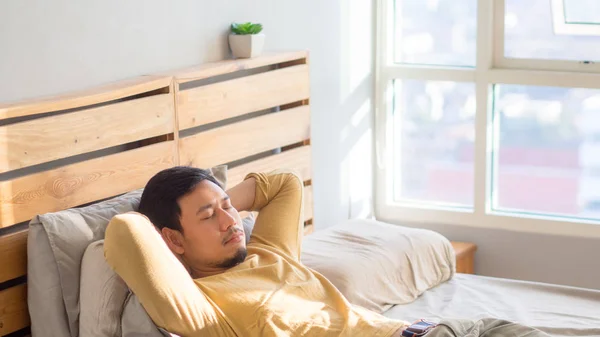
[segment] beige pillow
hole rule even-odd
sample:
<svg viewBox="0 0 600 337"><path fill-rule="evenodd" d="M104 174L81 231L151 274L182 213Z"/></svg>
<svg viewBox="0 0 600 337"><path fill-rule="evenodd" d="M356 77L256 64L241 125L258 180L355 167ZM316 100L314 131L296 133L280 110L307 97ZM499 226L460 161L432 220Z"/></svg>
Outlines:
<svg viewBox="0 0 600 337"><path fill-rule="evenodd" d="M454 251L449 241L441 235L432 231L398 226L372 220L349 220L336 226L319 231L304 238L301 259L302 263L326 277L342 292L349 302L380 313L397 304L410 303L425 291L451 278L455 272L455 258Z"/></svg>

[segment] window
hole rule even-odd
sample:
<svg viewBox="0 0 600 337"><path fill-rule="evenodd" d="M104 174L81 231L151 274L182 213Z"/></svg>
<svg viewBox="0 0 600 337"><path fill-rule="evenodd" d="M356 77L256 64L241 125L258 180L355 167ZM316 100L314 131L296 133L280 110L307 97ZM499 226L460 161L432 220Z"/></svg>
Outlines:
<svg viewBox="0 0 600 337"><path fill-rule="evenodd" d="M395 80L394 85L394 149L399 150L394 152L394 186L395 200L399 201L406 200L453 205L457 207L473 208L473 155L475 104L475 89L474 84L443 81L435 81Z"/></svg>
<svg viewBox="0 0 600 337"><path fill-rule="evenodd" d="M396 63L460 66L474 67L475 63L476 15L476 0L432 1L414 0L394 1L395 44L394 49Z"/></svg>
<svg viewBox="0 0 600 337"><path fill-rule="evenodd" d="M596 48L600 41L600 25L584 23L572 23L568 21L563 5L563 0L555 1L552 7L549 0L506 0L504 27L505 37L505 58L530 59L589 61L600 61L600 48ZM600 4L598 0L574 1L564 0L565 5L570 3L574 13L581 13L589 9L591 3ZM593 15L600 16L600 10ZM588 2L586 6L580 4ZM536 20L530 20L533 16Z"/></svg>
<svg viewBox="0 0 600 337"><path fill-rule="evenodd" d="M377 125L376 129L378 156L376 213L380 219L474 226L566 235L600 236L600 48L600 0L378 0Z"/></svg>

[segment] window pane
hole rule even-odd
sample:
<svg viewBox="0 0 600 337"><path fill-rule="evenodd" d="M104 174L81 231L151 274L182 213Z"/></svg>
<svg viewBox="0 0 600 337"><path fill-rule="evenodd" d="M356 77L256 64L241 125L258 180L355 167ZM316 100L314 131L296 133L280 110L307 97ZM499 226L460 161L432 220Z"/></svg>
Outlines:
<svg viewBox="0 0 600 337"><path fill-rule="evenodd" d="M600 219L600 90L508 85L496 85L495 119L498 131L494 156L494 186L493 208L501 210L511 210L532 213L554 214L566 216Z"/></svg>
<svg viewBox="0 0 600 337"><path fill-rule="evenodd" d="M600 1L596 0L564 0L565 21L568 23L597 24L600 24Z"/></svg>
<svg viewBox="0 0 600 337"><path fill-rule="evenodd" d="M476 23L477 15L476 0L395 0L395 62L402 63L453 66L475 66L476 44Z"/></svg>
<svg viewBox="0 0 600 337"><path fill-rule="evenodd" d="M411 200L471 207L473 203L473 172L475 100L475 85L470 83L440 82L436 81L396 80L394 84L394 185L394 197L396 201Z"/></svg>
<svg viewBox="0 0 600 337"><path fill-rule="evenodd" d="M600 50L598 46L600 42L600 33L596 35L592 32L584 36L584 31L590 31L584 27L596 27L592 25L575 25L567 24L563 26L573 33L560 32L553 19L551 2L547 0L506 0L505 23L505 56L509 58L518 58L579 61L600 61Z"/></svg>

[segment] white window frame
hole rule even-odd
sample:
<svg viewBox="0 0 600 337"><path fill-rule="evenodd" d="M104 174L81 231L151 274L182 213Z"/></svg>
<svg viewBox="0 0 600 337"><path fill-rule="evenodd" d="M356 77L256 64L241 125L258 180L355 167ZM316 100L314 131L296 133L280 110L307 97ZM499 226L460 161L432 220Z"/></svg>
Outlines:
<svg viewBox="0 0 600 337"><path fill-rule="evenodd" d="M492 90L493 84L509 84L543 86L584 87L600 89L600 74L579 72L570 68L572 62L559 62L562 66L561 71L550 71L533 68L515 69L499 61L497 57L498 48L503 49L504 0L478 0L478 24L476 69L458 69L402 65L393 63L392 44L394 21L393 0L378 0L376 68L375 85L376 89L375 132L376 141L375 196L375 215L379 220L416 226L423 224L442 224L569 236L600 237L600 226L599 222L576 219L493 211L491 207L491 177L488 172L493 144L488 136L494 126L491 118ZM392 178L393 171L392 138L393 127L391 111L393 98L392 85L394 79L404 79L469 82L475 83L477 104L476 109L475 128L476 134L474 164L474 204L472 210L465 210L437 207L421 203L401 202L394 201Z"/></svg>
<svg viewBox="0 0 600 337"><path fill-rule="evenodd" d="M594 36L600 36L600 24L571 23L566 21L565 6L565 0L552 0L553 25L555 33L561 35L571 35Z"/></svg>
<svg viewBox="0 0 600 337"><path fill-rule="evenodd" d="M507 58L504 54L504 26L505 0L492 0L493 5L492 14L489 18L494 22L492 35L494 43L494 56L493 65L498 69L546 70L547 71L559 71L589 73L600 73L600 62L595 62L587 60L575 61L516 58ZM582 28L578 26L593 26L589 25L572 24L578 28L568 28L563 26L572 26L564 23L564 0L551 0L553 15L554 30L557 29L557 21L562 22L562 26L558 28L563 34L567 34L571 30L579 32L579 36L584 31L590 32L589 28ZM479 6L483 1L478 1Z"/></svg>

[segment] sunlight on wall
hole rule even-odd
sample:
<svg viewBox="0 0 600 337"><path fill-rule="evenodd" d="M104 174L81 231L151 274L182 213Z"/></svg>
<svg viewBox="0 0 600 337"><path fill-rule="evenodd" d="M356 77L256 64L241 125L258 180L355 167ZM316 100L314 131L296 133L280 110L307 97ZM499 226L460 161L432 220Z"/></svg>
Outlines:
<svg viewBox="0 0 600 337"><path fill-rule="evenodd" d="M353 94L357 87L371 74L372 58L371 44L372 38L372 5L370 1L358 0L350 0L346 1L340 1L341 9L341 50L342 52L340 60L341 79L340 102L342 103Z"/></svg>
<svg viewBox="0 0 600 337"><path fill-rule="evenodd" d="M353 148L345 162L349 170L349 175L351 179L349 186L350 206L350 218L357 218L355 217L363 218L370 216L372 213L372 175L372 130L368 129L359 139Z"/></svg>
<svg viewBox="0 0 600 337"><path fill-rule="evenodd" d="M366 119L371 111L372 101L369 99L364 102L356 112L352 115L350 120L351 124L344 127L341 132L340 141L343 145L349 138L351 132L357 128L358 128L361 123L369 123Z"/></svg>
<svg viewBox="0 0 600 337"><path fill-rule="evenodd" d="M341 23L340 83L340 102L342 106L340 121L342 125L339 137L342 154L340 166L340 189L341 205L347 205L349 218L369 216L372 212L372 190L373 182L372 167L373 163L372 148L373 144L372 139L373 89L372 76L373 56L373 3L369 1L359 0L340 1Z"/></svg>

